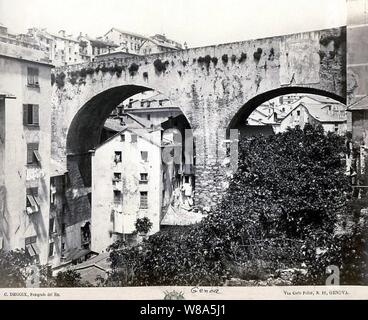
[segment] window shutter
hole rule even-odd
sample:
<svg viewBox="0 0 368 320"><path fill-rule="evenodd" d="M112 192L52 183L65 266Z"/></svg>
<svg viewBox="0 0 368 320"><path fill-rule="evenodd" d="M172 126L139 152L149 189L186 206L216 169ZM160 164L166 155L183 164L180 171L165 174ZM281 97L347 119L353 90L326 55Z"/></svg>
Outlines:
<svg viewBox="0 0 368 320"><path fill-rule="evenodd" d="M23 106L23 125L28 125L28 106L29 105L25 104Z"/></svg>
<svg viewBox="0 0 368 320"><path fill-rule="evenodd" d="M27 163L29 164L33 163L33 156L34 158L33 149L34 151L33 147L33 144L28 144L27 147Z"/></svg>
<svg viewBox="0 0 368 320"><path fill-rule="evenodd" d="M33 124L38 125L39 123L39 105L33 105Z"/></svg>

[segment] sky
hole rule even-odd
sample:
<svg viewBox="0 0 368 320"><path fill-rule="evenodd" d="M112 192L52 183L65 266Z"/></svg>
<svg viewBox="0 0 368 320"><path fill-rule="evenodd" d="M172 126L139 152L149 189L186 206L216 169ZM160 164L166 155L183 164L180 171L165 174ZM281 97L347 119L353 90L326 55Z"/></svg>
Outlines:
<svg viewBox="0 0 368 320"><path fill-rule="evenodd" d="M149 36L158 33L162 33L169 37L182 43L187 42L189 47L195 47L301 32L341 26L346 24L346 7L345 0L0 0L0 22L9 28L9 32L16 33L21 33L32 27L42 27L54 33L62 29L67 33L76 36L81 32L92 36L101 36L113 27Z"/></svg>

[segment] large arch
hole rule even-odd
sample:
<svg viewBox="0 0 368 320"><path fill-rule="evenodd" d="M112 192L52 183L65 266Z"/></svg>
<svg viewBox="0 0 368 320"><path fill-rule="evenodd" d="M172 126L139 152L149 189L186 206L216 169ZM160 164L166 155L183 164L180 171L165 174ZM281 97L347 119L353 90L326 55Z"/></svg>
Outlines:
<svg viewBox="0 0 368 320"><path fill-rule="evenodd" d="M240 125L241 121L243 121L249 117L251 113L259 107L263 103L272 99L283 95L292 94L309 94L318 95L330 98L340 102L346 105L346 97L343 97L334 93L319 89L308 87L289 86L287 87L282 87L272 90L264 92L248 100L237 112L233 117L230 122L227 128L228 132L231 129L237 129Z"/></svg>
<svg viewBox="0 0 368 320"><path fill-rule="evenodd" d="M66 144L68 156L73 155L80 155L86 153L98 145L101 132L104 123L113 110L117 105L131 96L145 91L154 90L150 88L136 85L124 85L108 89L96 95L82 106L73 118L68 131Z"/></svg>

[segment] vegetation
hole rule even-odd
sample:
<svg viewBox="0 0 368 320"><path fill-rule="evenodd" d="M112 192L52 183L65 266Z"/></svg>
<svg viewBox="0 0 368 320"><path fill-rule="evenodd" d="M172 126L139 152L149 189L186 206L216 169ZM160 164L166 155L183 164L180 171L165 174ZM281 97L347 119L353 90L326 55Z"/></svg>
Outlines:
<svg viewBox="0 0 368 320"><path fill-rule="evenodd" d="M242 63L245 62L247 58L247 54L243 52L242 52L240 57L238 61L240 62L238 63Z"/></svg>
<svg viewBox="0 0 368 320"><path fill-rule="evenodd" d="M58 73L55 78L55 81L58 88L59 89L63 88L65 84L65 80L66 76L64 72L60 72L62 73Z"/></svg>
<svg viewBox="0 0 368 320"><path fill-rule="evenodd" d="M169 67L169 62L167 61L163 62L159 59L156 59L154 62L154 68L155 66L156 73L161 73L166 72L168 65Z"/></svg>
<svg viewBox="0 0 368 320"><path fill-rule="evenodd" d="M290 284L322 285L326 280L326 267L333 265L339 267L341 284L368 284L367 247L368 223L360 213L366 202L357 203L347 197L351 192L341 157L345 151L344 138L331 133L324 133L322 128L306 125L304 129L296 128L277 135L251 137L240 141L238 168L222 201L214 212L195 225L184 227L178 227L156 233L137 245L130 246L122 240L116 242L109 247L111 266L112 270L106 279L100 279L100 284L108 286L177 285L222 285L226 279L233 277L249 280L265 281L270 278L276 279L286 269L304 270L290 280ZM5 287L24 287L30 262L24 252L0 252L0 286ZM41 267L40 272L40 286L87 286L76 272L68 270L53 277L48 267ZM136 220L136 230L141 233L148 233L153 224L146 218ZM351 229L342 228L341 221L352 215L354 224Z"/></svg>
<svg viewBox="0 0 368 320"><path fill-rule="evenodd" d="M355 230L354 235L338 235L335 231L340 217L346 213L347 205L348 182L340 159L344 149L344 139L334 134L325 134L321 127L315 128L307 124L304 129L296 128L281 134L267 137L259 136L241 141L239 153L239 167L223 200L215 212L204 219L199 224L181 229L156 233L137 246L128 247L122 240L109 247L112 271L104 285L221 285L226 278L237 276L246 279L262 279L271 274L276 275L276 268L305 268L307 272L303 277L296 278L297 284L305 281L309 284L319 283L326 278L326 267L332 263L345 270L349 270L342 279L348 283L358 283L365 278L363 256L366 227ZM361 249L354 251L354 247Z"/></svg>
<svg viewBox="0 0 368 320"><path fill-rule="evenodd" d="M50 266L34 264L34 260L23 250L8 251L0 250L0 288L9 287L7 288L25 287L28 285L34 285L37 287L79 287L90 286L89 282L82 281L79 273L73 270L60 271L55 277L52 275L52 271Z"/></svg>
<svg viewBox="0 0 368 320"><path fill-rule="evenodd" d="M229 59L227 54L223 54L225 55L222 55L222 60L224 65L226 65L228 63L228 59Z"/></svg>
<svg viewBox="0 0 368 320"><path fill-rule="evenodd" d="M138 71L139 67L140 66L135 63L132 63L129 67L128 69L130 76L134 76Z"/></svg>
<svg viewBox="0 0 368 320"><path fill-rule="evenodd" d="M152 223L149 218L145 217L143 218L138 218L135 224L136 229L138 233L140 233L147 234L150 230L153 224Z"/></svg>
<svg viewBox="0 0 368 320"><path fill-rule="evenodd" d="M263 50L261 48L257 48L257 52L256 50L253 55L254 59L254 60L258 62L261 58Z"/></svg>
<svg viewBox="0 0 368 320"><path fill-rule="evenodd" d="M28 277L27 268L31 263L31 259L26 255L24 251L17 250L15 251L8 251L0 250L0 287L9 287L13 288L20 287L25 287L27 278Z"/></svg>

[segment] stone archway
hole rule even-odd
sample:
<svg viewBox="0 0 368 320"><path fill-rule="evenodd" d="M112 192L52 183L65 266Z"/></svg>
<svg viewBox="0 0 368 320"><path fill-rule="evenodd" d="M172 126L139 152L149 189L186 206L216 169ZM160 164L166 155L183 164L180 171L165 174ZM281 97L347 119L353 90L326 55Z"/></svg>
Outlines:
<svg viewBox="0 0 368 320"><path fill-rule="evenodd" d="M298 87L290 86L288 87L283 87L265 92L254 97L247 101L237 112L233 117L230 122L228 126L227 130L232 129L237 129L241 121L247 119L253 111L257 109L261 104L272 99L283 95L292 94L310 94L322 96L330 98L346 105L346 97L342 97L335 93L309 87Z"/></svg>

